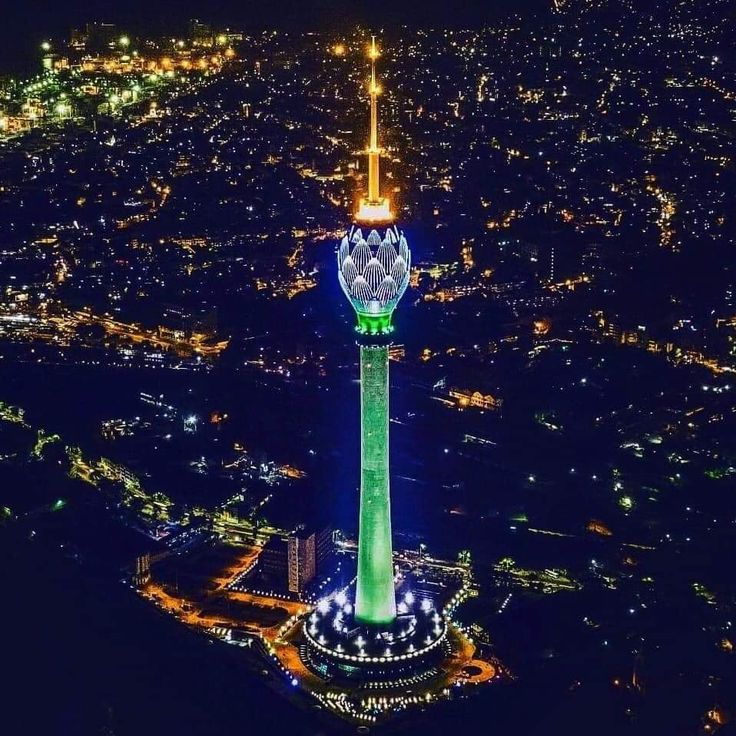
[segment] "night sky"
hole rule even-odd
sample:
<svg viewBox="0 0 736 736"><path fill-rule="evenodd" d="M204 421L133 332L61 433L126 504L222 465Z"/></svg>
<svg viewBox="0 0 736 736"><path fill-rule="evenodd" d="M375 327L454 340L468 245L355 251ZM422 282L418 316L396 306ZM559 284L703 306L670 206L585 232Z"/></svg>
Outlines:
<svg viewBox="0 0 736 736"><path fill-rule="evenodd" d="M347 29L357 23L367 24L374 28L400 23L419 26L474 26L510 13L529 14L549 5L549 0L463 0L457 3L446 0L277 0L254 2L250 0L222 0L210 3L192 0L129 0L114 3L107 0L31 0L11 4L3 10L3 21L0 27L0 73L18 70L32 59L39 42L45 37L67 35L70 28L95 20L118 23L134 33L137 29L152 29L174 34L184 32L188 19L194 18L244 29L263 27L290 28L301 27Z"/></svg>

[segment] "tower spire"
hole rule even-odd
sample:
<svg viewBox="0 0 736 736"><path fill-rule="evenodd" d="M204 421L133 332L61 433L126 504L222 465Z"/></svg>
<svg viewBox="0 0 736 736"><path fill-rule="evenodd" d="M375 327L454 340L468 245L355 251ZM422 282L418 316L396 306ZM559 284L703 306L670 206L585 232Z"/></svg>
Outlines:
<svg viewBox="0 0 736 736"><path fill-rule="evenodd" d="M369 84L370 104L370 133L367 151L368 159L368 187L367 196L361 200L357 216L357 221L367 223L389 222L393 219L388 198L381 197L380 186L380 157L382 152L378 140L378 97L381 92L381 88L377 81L376 70L376 62L381 54L376 44L376 37L372 35L369 57L371 61L371 75Z"/></svg>
<svg viewBox="0 0 736 736"><path fill-rule="evenodd" d="M380 150L378 146L378 99L379 90L376 79L376 60L378 56L375 36L373 35L370 53L371 65L370 100L370 138L368 151L369 163L368 202L377 203L380 197Z"/></svg>

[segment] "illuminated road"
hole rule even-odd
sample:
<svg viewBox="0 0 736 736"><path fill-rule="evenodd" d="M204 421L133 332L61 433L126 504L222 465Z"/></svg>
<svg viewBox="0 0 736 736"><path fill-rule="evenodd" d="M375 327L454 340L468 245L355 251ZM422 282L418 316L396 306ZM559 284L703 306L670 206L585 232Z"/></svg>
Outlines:
<svg viewBox="0 0 736 736"><path fill-rule="evenodd" d="M268 639L275 638L277 631L291 616L304 614L309 608L304 604L265 595L226 589L243 573L252 567L261 551L259 547L247 547L235 561L211 578L212 590L207 591L203 599L196 602L172 594L155 581L148 584L142 591L143 595L153 600L186 624L201 628L209 628L225 624L233 628L244 629ZM227 609L227 602L239 603L272 612L281 611L284 615L276 621L271 621L267 624L257 620L257 613L253 619L231 614ZM224 610L213 613L205 613L207 607L219 602L225 602Z"/></svg>

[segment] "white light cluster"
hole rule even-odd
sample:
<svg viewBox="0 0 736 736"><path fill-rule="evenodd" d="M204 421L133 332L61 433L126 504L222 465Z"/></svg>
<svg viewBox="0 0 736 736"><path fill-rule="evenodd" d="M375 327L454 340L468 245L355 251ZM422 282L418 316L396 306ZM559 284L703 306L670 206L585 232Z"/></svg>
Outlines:
<svg viewBox="0 0 736 736"><path fill-rule="evenodd" d="M339 659L372 663L386 663L407 660L422 656L436 647L447 637L447 627L443 621L442 626L435 627L434 632L437 638L427 637L425 646L419 649L410 644L405 654L386 655L379 657L367 657L362 647L366 643L361 635L354 643L361 649L357 656L344 653L341 649L326 647L321 639L315 639L314 635L305 623L304 632L311 644L321 651L335 658Z"/></svg>
<svg viewBox="0 0 736 736"><path fill-rule="evenodd" d="M394 226L387 228L384 238L374 228L365 239L362 230L354 226L343 239L338 250L338 278L343 291L358 312L371 315L391 314L408 287L411 262L411 255L405 236Z"/></svg>

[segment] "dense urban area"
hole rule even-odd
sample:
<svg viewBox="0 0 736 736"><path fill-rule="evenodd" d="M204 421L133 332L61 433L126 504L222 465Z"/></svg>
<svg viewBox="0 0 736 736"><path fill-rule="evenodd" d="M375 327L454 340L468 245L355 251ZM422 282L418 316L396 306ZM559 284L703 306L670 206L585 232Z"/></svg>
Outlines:
<svg viewBox="0 0 736 736"><path fill-rule="evenodd" d="M727 1L554 0L543 15L472 30L352 28L342 33L234 30L194 20L176 38L148 38L102 21L39 44L36 75L0 79L0 549L10 568L4 614L38 641L17 646L21 684L65 656L64 621L81 641L114 629L117 649L136 639L155 663L137 686L117 670L108 688L80 664L74 676L95 703L80 708L78 690L62 681L45 717L68 733L225 733L262 702L281 729L297 733L353 733L358 722L400 733L443 733L458 719L515 733L728 734L736 717L736 586L731 565L736 551L736 153L736 65L733 9ZM359 467L358 357L349 306L337 285L335 255L366 177L364 149L368 129L365 50L373 32L381 42L383 180L413 250L410 284L397 316L391 359L391 489L396 561L414 591L426 590L483 657L469 653L422 702L291 688L302 676L284 644L292 623L355 571ZM66 670L50 668L41 683L50 692ZM171 676L190 681L140 695ZM39 716L23 710L21 734ZM128 652L125 668L149 669Z"/></svg>

